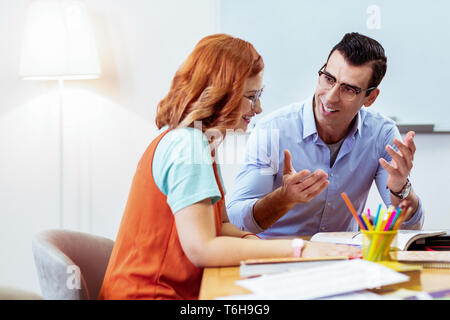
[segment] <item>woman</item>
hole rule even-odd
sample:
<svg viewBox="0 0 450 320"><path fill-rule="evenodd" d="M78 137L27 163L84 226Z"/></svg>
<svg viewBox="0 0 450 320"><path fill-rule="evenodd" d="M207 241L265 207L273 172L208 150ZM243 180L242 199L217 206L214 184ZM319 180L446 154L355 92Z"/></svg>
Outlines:
<svg viewBox="0 0 450 320"><path fill-rule="evenodd" d="M175 75L169 93L158 105L156 121L160 134L149 146L140 160L132 185L126 208L100 293L101 299L197 299L202 275L203 267L238 265L241 260L251 258L334 255L360 257L360 250L351 247L309 243L298 240L261 240L255 235L240 230L229 223L224 204L224 195L220 173L213 160L214 152L210 147L223 137L227 129L246 129L252 117L262 111L259 99L261 94L264 64L262 59L249 42L223 34L216 34L202 39Z"/></svg>

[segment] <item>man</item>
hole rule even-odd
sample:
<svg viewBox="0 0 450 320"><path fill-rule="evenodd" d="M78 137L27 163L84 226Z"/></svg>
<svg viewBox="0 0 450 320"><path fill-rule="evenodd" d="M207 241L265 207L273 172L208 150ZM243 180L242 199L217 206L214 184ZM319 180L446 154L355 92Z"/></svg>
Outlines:
<svg viewBox="0 0 450 320"><path fill-rule="evenodd" d="M386 206L391 204L396 207L404 198L411 204L412 212L405 220L401 228L420 229L423 224L422 203L412 188L408 177L412 169L415 150L414 132L408 132L403 141L394 122L378 113L368 109L374 103L380 92L378 86L385 74L387 60L383 48L377 41L357 33L349 33L331 50L326 63L319 71L319 78L315 93L311 99L285 107L261 119L249 138L244 165L239 172L227 208L230 221L240 228L267 237L298 235L308 235L325 231L357 231L358 225L343 201L341 193L346 192L358 213L363 211L373 179Z"/></svg>

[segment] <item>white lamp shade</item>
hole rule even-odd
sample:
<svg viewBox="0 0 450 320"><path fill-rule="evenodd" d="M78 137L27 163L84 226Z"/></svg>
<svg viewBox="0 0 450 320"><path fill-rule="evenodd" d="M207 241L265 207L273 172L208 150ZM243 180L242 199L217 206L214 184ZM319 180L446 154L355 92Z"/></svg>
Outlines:
<svg viewBox="0 0 450 320"><path fill-rule="evenodd" d="M71 79L83 79L98 78L101 72L99 60L94 37L85 5L79 0L32 0L28 9L21 54L20 69L19 74L22 78L32 80Z"/></svg>

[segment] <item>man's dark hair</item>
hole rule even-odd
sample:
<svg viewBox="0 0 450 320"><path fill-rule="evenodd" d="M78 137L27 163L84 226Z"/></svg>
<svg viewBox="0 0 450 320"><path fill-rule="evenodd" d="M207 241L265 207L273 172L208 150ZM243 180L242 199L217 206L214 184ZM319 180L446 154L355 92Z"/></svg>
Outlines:
<svg viewBox="0 0 450 320"><path fill-rule="evenodd" d="M328 57L327 62L334 50L338 50L349 64L355 66L360 66L367 63L370 63L373 71L371 79L368 84L368 88L378 86L386 73L387 65L387 60L384 49L378 41L355 32L345 34L341 41L333 47ZM370 94L370 91L366 91L366 95Z"/></svg>

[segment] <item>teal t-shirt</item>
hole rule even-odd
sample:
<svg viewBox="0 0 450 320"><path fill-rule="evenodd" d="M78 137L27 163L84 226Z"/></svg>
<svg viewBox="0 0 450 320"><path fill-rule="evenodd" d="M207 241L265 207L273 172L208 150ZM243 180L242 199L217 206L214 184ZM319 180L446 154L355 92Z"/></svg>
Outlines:
<svg viewBox="0 0 450 320"><path fill-rule="evenodd" d="M212 164L212 160L210 148L207 138L200 130L187 127L172 130L163 137L156 148L152 165L152 171L155 183L159 189L167 198L167 202L173 213L174 213L188 206L210 197L214 205L221 197L220 191L216 181ZM218 174L220 182L224 191L219 165L217 165ZM164 127L157 133L160 134L168 129Z"/></svg>

